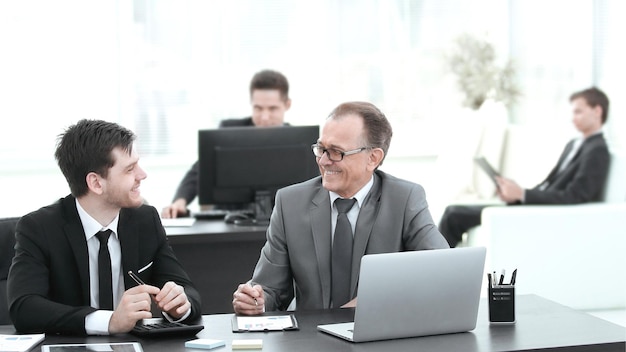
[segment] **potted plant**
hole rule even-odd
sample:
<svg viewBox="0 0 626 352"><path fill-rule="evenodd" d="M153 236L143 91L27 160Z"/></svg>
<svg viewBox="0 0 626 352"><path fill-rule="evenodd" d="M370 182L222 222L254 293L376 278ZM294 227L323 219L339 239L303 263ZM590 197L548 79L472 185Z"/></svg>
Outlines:
<svg viewBox="0 0 626 352"><path fill-rule="evenodd" d="M469 34L464 34L455 39L453 49L447 57L448 68L457 76L457 83L464 96L463 105L477 111L488 98L496 102L502 102L506 107L510 107L520 95L520 91L514 79L515 71L512 59L507 60L503 66L499 66L496 60L496 54L493 45L485 40L481 40Z"/></svg>

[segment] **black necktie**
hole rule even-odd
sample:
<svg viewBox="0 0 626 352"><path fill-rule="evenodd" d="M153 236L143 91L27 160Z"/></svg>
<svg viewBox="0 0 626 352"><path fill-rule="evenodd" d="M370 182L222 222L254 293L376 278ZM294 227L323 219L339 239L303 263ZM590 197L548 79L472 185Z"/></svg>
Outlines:
<svg viewBox="0 0 626 352"><path fill-rule="evenodd" d="M111 259L107 244L112 231L108 229L109 230L97 232L97 236L100 242L100 246L98 255L99 285L99 308L106 310L113 310L112 278Z"/></svg>
<svg viewBox="0 0 626 352"><path fill-rule="evenodd" d="M353 234L350 222L346 214L352 207L356 201L355 199L345 199L337 198L335 203L338 213L333 242L332 253L332 274L331 295L333 307L339 307L350 300L350 289L351 269L353 242Z"/></svg>

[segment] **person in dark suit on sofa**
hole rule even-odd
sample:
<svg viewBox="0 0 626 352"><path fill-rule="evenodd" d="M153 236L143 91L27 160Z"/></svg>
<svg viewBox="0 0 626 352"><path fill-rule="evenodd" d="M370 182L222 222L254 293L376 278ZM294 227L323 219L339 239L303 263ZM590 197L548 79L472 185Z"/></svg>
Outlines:
<svg viewBox="0 0 626 352"><path fill-rule="evenodd" d="M200 296L176 257L168 243L156 209L143 203L139 187L146 174L138 163L139 157L133 146L135 135L130 131L116 124L98 120L81 120L59 136L55 156L71 190L71 194L50 205L23 216L17 224L15 254L8 278L8 296L10 316L17 331L25 333L49 333L103 335L129 332L139 320L152 317L151 304L153 300L169 321L196 321L201 315ZM138 286L127 274L128 270L135 273L147 284ZM107 267L108 275L102 274Z"/></svg>
<svg viewBox="0 0 626 352"><path fill-rule="evenodd" d="M498 196L508 204L572 204L599 201L607 179L610 161L610 157L608 147L602 132L602 127L608 118L609 100L605 93L597 88L593 87L571 94L570 99L574 126L582 135L572 140L567 144L556 165L543 182L531 189L524 189L511 179L498 176ZM450 205L445 210L439 225L439 229L446 238L451 247L455 247L466 231L481 224L481 214L485 206L481 205Z"/></svg>
<svg viewBox="0 0 626 352"><path fill-rule="evenodd" d="M250 100L252 108L252 116L239 119L227 119L220 122L219 128L252 126L259 127L270 127L285 125L284 117L286 112L291 107L291 101L289 97L289 85L285 76L279 72L271 70L263 70L254 75L250 84ZM175 218L181 216L185 216L189 214L187 207L198 195L199 173L199 163L195 162L179 184L172 203L163 209L160 215L164 218Z"/></svg>
<svg viewBox="0 0 626 352"><path fill-rule="evenodd" d="M429 212L424 190L420 185L394 177L379 170L391 142L392 128L384 114L372 104L363 102L352 102L339 105L326 120L319 139L312 147L322 176L278 190L266 240L250 282L239 285L233 296L233 310L239 314L254 315L264 311L285 310L293 299L295 287L296 309L321 309L354 305L359 278L360 260L364 254L447 248L448 244L437 229ZM345 215L342 233L350 240L342 252L338 253L339 212ZM352 207L342 213L339 205L347 201Z"/></svg>

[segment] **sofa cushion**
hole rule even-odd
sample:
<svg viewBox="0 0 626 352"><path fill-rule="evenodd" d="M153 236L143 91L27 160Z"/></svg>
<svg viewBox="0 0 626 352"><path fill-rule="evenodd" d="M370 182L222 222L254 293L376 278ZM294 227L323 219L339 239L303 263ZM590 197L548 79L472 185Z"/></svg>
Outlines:
<svg viewBox="0 0 626 352"><path fill-rule="evenodd" d="M610 168L604 192L603 201L611 203L622 202L626 201L626 155L613 152L611 154Z"/></svg>

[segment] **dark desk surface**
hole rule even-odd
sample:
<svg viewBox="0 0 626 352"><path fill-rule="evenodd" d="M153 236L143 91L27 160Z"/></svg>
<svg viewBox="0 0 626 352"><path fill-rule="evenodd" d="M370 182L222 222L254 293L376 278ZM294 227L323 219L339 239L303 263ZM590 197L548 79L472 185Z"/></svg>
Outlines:
<svg viewBox="0 0 626 352"><path fill-rule="evenodd" d="M198 220L190 227L166 227L166 233L171 247L197 288L201 292L203 314L232 313L232 295L239 284L249 280L260 255L260 251L265 242L266 226L240 226L228 224L221 220Z"/></svg>
<svg viewBox="0 0 626 352"><path fill-rule="evenodd" d="M214 351L230 351L232 339L263 339L263 351L421 351L516 351L525 350L548 351L616 351L625 352L626 328L569 308L534 295L520 295L516 301L517 321L515 325L489 325L486 300L482 299L476 329L465 333L372 342L354 344L317 331L315 326L322 324L352 320L353 313L352 309L299 312L295 313L300 326L300 331L256 333L231 333L231 314L208 315L203 317L205 329L198 334L197 338L208 338L221 339L226 342L226 347L220 347ZM192 351L184 348L184 341L196 338L138 339L130 335L121 335L113 337L78 337L56 336L47 337L43 344L76 343L93 343L129 341L140 341L145 351ZM14 333L12 326L0 326L0 333L7 334Z"/></svg>

